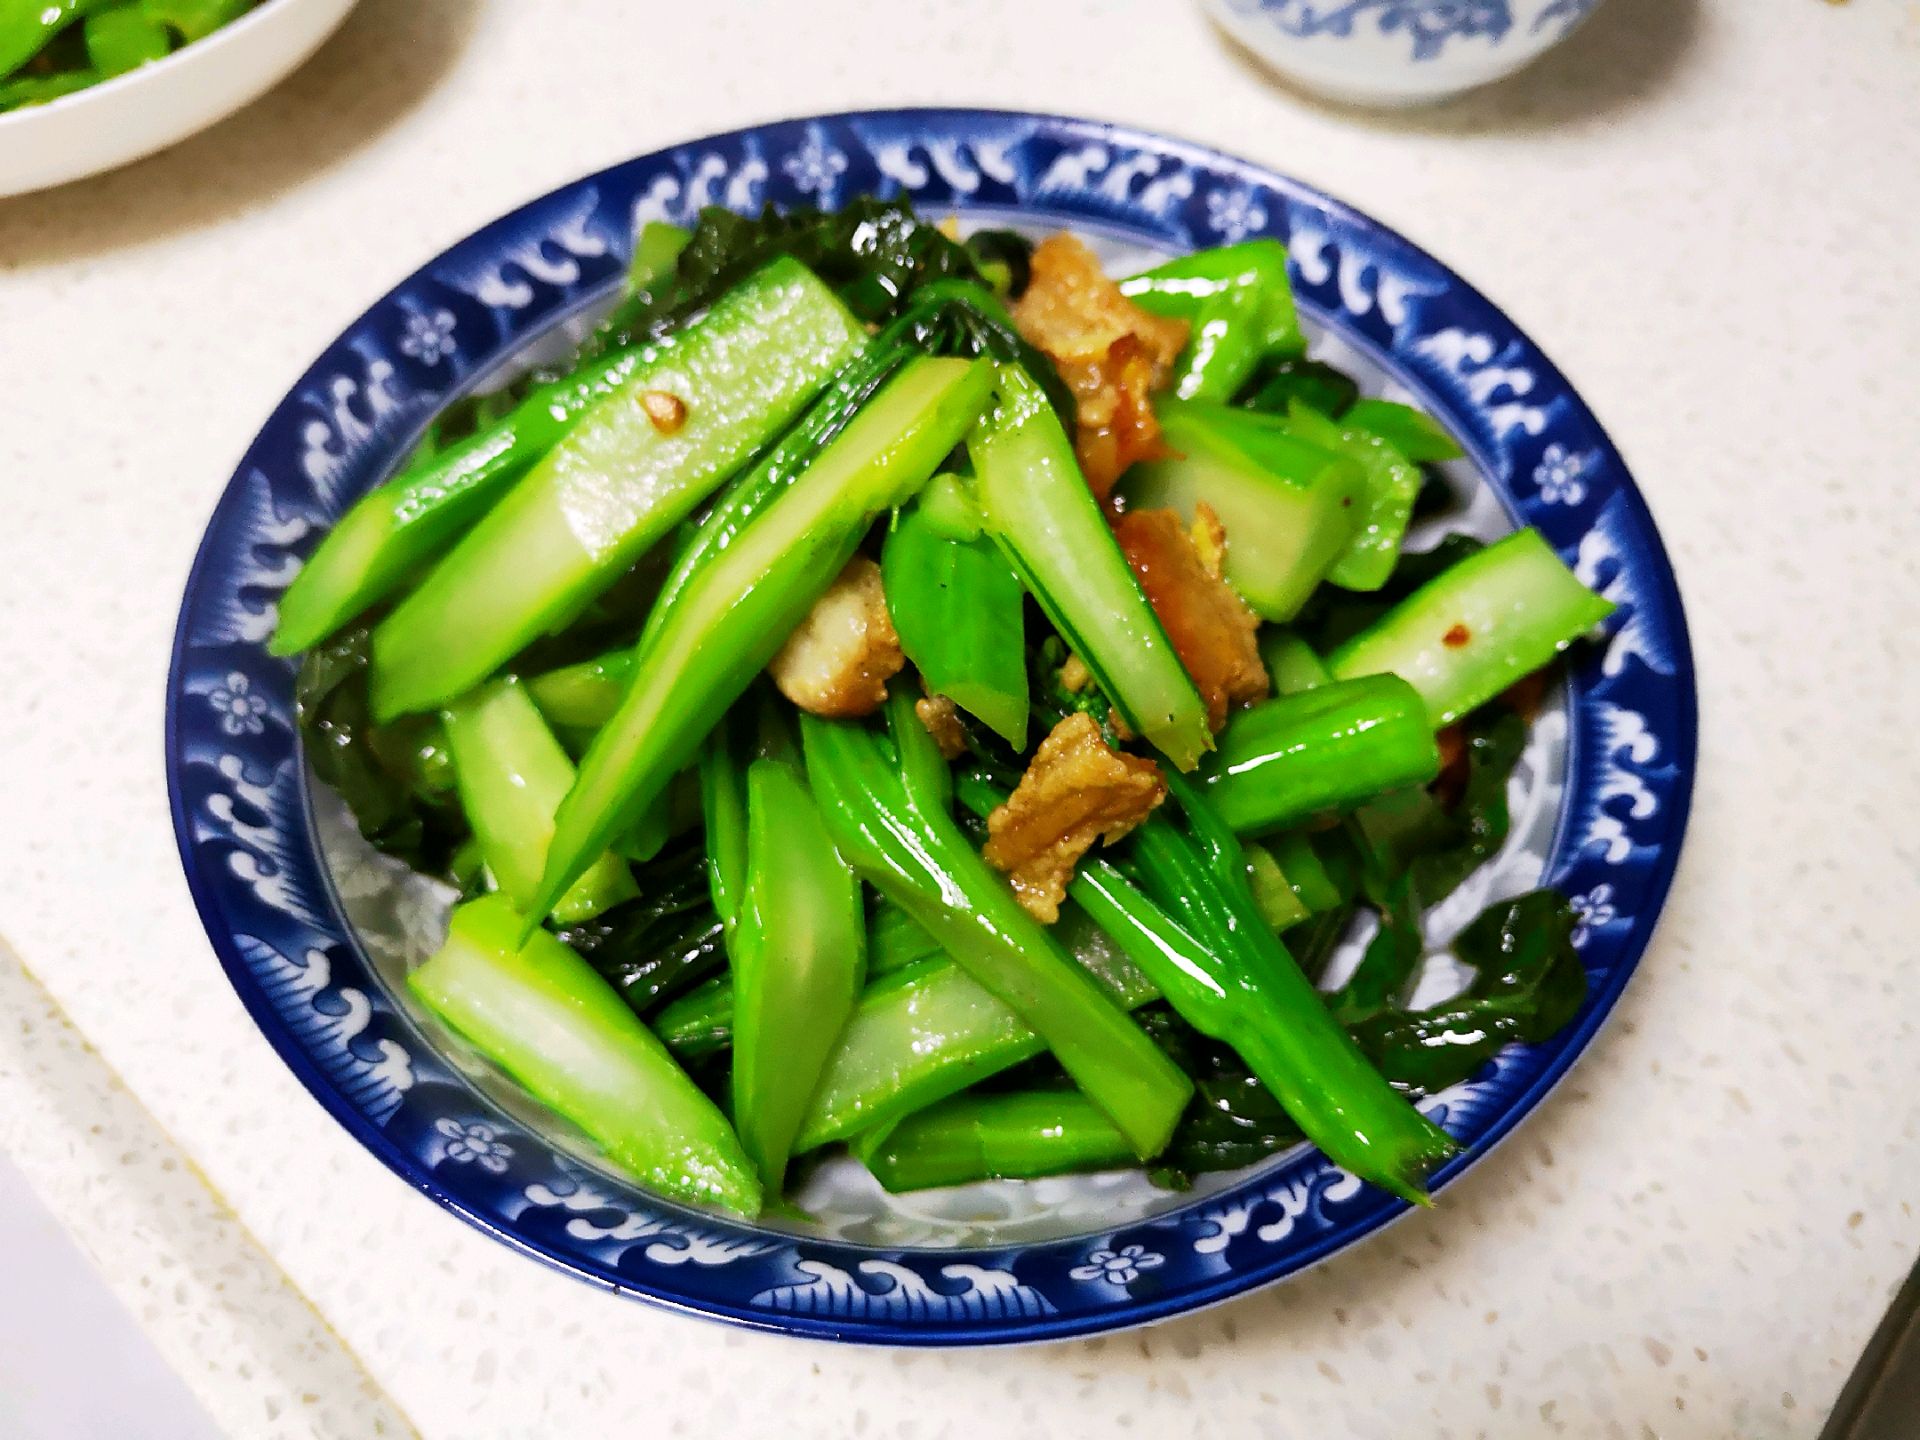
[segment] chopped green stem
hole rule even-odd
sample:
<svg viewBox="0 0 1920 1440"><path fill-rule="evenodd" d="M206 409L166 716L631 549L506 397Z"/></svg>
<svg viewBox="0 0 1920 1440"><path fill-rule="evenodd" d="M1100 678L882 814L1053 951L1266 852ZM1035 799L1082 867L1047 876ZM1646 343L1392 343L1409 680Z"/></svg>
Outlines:
<svg viewBox="0 0 1920 1440"><path fill-rule="evenodd" d="M1023 1179L1128 1166L1135 1160L1126 1138L1097 1106L1075 1090L1048 1090L953 1097L855 1143L855 1151L885 1188L894 1193L994 1179Z"/></svg>
<svg viewBox="0 0 1920 1440"><path fill-rule="evenodd" d="M1439 755L1425 707L1414 688L1394 675L1376 675L1275 698L1236 713L1202 772L1209 801L1234 832L1258 835L1282 829L1324 812L1347 809L1391 791L1428 783L1439 773Z"/></svg>
<svg viewBox="0 0 1920 1440"><path fill-rule="evenodd" d="M1360 525L1326 576L1334 584L1352 590L1368 591L1380 588L1393 572L1421 484L1421 470L1385 439L1344 418L1337 422L1298 403L1290 409L1286 425L1300 440L1352 459L1366 476L1366 499Z"/></svg>
<svg viewBox="0 0 1920 1440"><path fill-rule="evenodd" d="M507 676L484 685L447 707L442 716L462 804L493 878L518 907L528 905L537 886L553 830L554 814L574 779L574 767L522 685ZM590 865L554 909L554 919L564 924L596 915L638 893L627 867L615 855L604 853Z"/></svg>
<svg viewBox="0 0 1920 1440"><path fill-rule="evenodd" d="M1360 522L1368 492L1365 475L1352 459L1298 439L1263 418L1225 405L1166 400L1157 409L1170 455L1136 465L1125 482L1125 492L1134 506L1170 506L1190 520L1201 502L1212 507L1228 534L1225 575L1258 613L1272 621L1292 618L1350 544Z"/></svg>
<svg viewBox="0 0 1920 1440"><path fill-rule="evenodd" d="M332 528L282 597L270 649L277 655L293 654L317 644L402 585L474 525L535 462L550 449L589 406L617 391L652 354L630 347L598 357L567 376L541 385L505 415L451 445L436 449L365 496Z"/></svg>
<svg viewBox="0 0 1920 1440"><path fill-rule="evenodd" d="M929 933L905 911L881 898L874 906L867 927L868 974L876 979L903 969L922 960L941 956L945 953Z"/></svg>
<svg viewBox="0 0 1920 1440"><path fill-rule="evenodd" d="M1310 918L1311 912L1285 870L1270 850L1259 843L1242 839L1242 847L1248 859L1249 882L1261 914L1271 928L1280 933Z"/></svg>
<svg viewBox="0 0 1920 1440"><path fill-rule="evenodd" d="M1424 412L1403 404L1379 399L1365 398L1354 402L1340 418L1345 425L1380 437L1408 460L1416 464L1438 463L1461 458L1464 452L1456 440L1436 421Z"/></svg>
<svg viewBox="0 0 1920 1440"><path fill-rule="evenodd" d="M1173 387L1180 398L1231 399L1267 356L1298 354L1305 347L1287 274L1287 253L1278 240L1262 239L1196 252L1120 282L1121 292L1151 312L1188 319L1192 327L1189 343L1176 368Z"/></svg>
<svg viewBox="0 0 1920 1440"><path fill-rule="evenodd" d="M834 847L804 781L788 763L760 758L747 769L748 830L740 911L728 939L733 979L732 1113L742 1142L770 1192L777 1192L809 1101L864 983L865 933L860 884Z"/></svg>
<svg viewBox="0 0 1920 1440"><path fill-rule="evenodd" d="M706 1058L730 1049L733 1033L733 990L731 976L722 974L711 978L660 1008L652 1022L653 1031L682 1063Z"/></svg>
<svg viewBox="0 0 1920 1440"><path fill-rule="evenodd" d="M634 652L629 647L527 678L528 691L550 724L570 730L598 730L617 709L633 670Z"/></svg>
<svg viewBox="0 0 1920 1440"><path fill-rule="evenodd" d="M799 1152L887 1125L1047 1050L1046 1043L1009 1008L945 955L921 962L874 982L862 997L829 1060L795 1148ZM1130 1011L1158 997L1157 990L1104 933L1071 906L1051 931L1114 1003ZM696 1045L713 1035L721 1019L716 1003L697 1013L690 1008L675 1020L676 1044Z"/></svg>
<svg viewBox="0 0 1920 1440"><path fill-rule="evenodd" d="M1326 684L1331 678L1323 661L1307 642L1292 630L1270 629L1261 634L1259 649L1277 695L1292 695Z"/></svg>
<svg viewBox="0 0 1920 1440"><path fill-rule="evenodd" d="M674 1199L722 1206L751 1218L760 1209L762 1188L729 1123L613 989L563 943L542 930L520 944L521 920L505 897L487 896L456 908L446 945L408 977L408 985L424 1004L547 1105L591 1135L613 1161L650 1188Z"/></svg>
<svg viewBox="0 0 1920 1440"><path fill-rule="evenodd" d="M1434 726L1448 725L1549 661L1612 614L1614 606L1582 585L1537 531L1524 528L1469 556L1433 579L1326 657L1328 669L1338 679L1392 672L1410 683L1420 693Z"/></svg>
<svg viewBox="0 0 1920 1440"><path fill-rule="evenodd" d="M777 259L740 285L579 417L567 433L373 630L373 693L382 718L436 705L478 683L535 638L564 626L703 500L743 461L785 426L867 338L842 304L798 262ZM662 418L661 405L678 406L677 421Z"/></svg>
<svg viewBox="0 0 1920 1440"><path fill-rule="evenodd" d="M608 840L652 801L775 652L847 560L877 515L915 493L958 441L984 404L991 373L979 362L919 357L902 369L796 481L656 609L637 652L636 670L622 703L582 758L578 782L562 805L535 915L557 899Z"/></svg>
<svg viewBox="0 0 1920 1440"><path fill-rule="evenodd" d="M1078 467L1067 435L1038 385L1016 365L998 365L998 404L967 438L976 473L973 491L985 524L1051 622L1086 665L1129 725L1161 750L1181 770L1191 769L1212 743L1206 707L1124 557Z"/></svg>

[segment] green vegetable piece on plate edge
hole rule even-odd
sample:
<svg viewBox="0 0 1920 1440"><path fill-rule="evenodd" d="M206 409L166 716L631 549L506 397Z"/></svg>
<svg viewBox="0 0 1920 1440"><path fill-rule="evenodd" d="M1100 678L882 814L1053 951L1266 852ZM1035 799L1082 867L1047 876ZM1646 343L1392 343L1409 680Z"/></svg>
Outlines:
<svg viewBox="0 0 1920 1440"><path fill-rule="evenodd" d="M761 1209L762 1187L733 1130L717 1107L697 1088L657 1038L585 960L543 929L521 941L522 919L503 896L487 896L456 907L445 946L408 976L408 985L424 1004L544 1103L588 1133L614 1162L659 1194L682 1201L718 1205L750 1218Z"/></svg>
<svg viewBox="0 0 1920 1440"><path fill-rule="evenodd" d="M1338 680L1384 673L1400 676L1419 692L1435 727L1448 725L1547 663L1613 613L1614 605L1584 587L1537 531L1523 528L1452 565L1325 657L1328 670Z"/></svg>

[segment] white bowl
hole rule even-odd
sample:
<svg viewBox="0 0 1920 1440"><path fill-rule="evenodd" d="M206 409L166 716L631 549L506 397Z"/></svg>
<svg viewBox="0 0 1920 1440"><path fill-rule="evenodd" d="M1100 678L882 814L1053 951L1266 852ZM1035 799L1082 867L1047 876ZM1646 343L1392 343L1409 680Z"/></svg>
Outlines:
<svg viewBox="0 0 1920 1440"><path fill-rule="evenodd" d="M257 9L164 59L54 101L0 115L0 197L21 194L78 179L136 160L173 144L231 114L275 85L313 52L342 21L355 0L268 0Z"/></svg>
<svg viewBox="0 0 1920 1440"><path fill-rule="evenodd" d="M1601 0L1201 0L1218 24L1277 73L1302 87L1343 102L1376 106L1404 106L1434 101L1498 80L1524 67L1570 35L1598 6Z"/></svg>

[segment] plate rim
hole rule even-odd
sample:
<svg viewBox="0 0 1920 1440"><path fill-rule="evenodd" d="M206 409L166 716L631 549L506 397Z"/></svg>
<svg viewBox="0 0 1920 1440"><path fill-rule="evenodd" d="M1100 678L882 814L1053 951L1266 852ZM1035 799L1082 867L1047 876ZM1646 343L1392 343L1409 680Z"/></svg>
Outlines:
<svg viewBox="0 0 1920 1440"><path fill-rule="evenodd" d="M635 165L699 146L736 142L785 127L866 122L1024 122L1164 154L1272 189L1434 265L1453 292L1502 322L1528 349L1528 363L1585 415L1602 457L1624 480L1615 493L1639 523L1657 603L1670 619L1676 727L1662 736L1675 777L1664 799L1666 836L1641 886L1646 900L1611 972L1587 1014L1551 1041L1557 1052L1503 1107L1473 1144L1436 1172L1431 1190L1437 1195L1481 1161L1540 1108L1611 1020L1663 917L1685 840L1698 761L1697 677L1679 579L1652 510L1610 433L1551 358L1483 292L1438 256L1356 207L1307 182L1204 144L1124 123L1036 110L966 106L925 106L820 112L763 121L682 139L567 180L457 238L392 284L318 351L249 442L217 499L187 575L168 666L164 735L169 810L185 876L211 947L255 1026L319 1105L406 1184L508 1247L602 1289L638 1297L676 1312L762 1331L854 1343L936 1347L1035 1343L1110 1332L1210 1307L1323 1262L1415 1211L1400 1201L1353 1222L1328 1227L1307 1245L1244 1268L1228 1269L1174 1293L1136 1297L1103 1309L941 1326L754 1309L598 1271L589 1262L511 1231L456 1193L352 1102L275 1011L234 945L234 934L192 852L197 844L182 776L181 723L194 599L215 561L216 523L283 407L326 374L326 358L403 292L427 279L450 255L488 243L540 210ZM948 1259L1013 1252L1073 1240L1088 1244L1109 1231L948 1251L831 1240L812 1243L875 1256L903 1251ZM1120 1228L1138 1229L1190 1208L1183 1206Z"/></svg>

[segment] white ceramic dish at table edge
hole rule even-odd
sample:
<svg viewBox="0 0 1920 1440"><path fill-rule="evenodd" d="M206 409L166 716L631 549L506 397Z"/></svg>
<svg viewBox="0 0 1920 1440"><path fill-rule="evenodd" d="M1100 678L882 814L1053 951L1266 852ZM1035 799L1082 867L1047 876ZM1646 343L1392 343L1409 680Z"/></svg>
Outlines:
<svg viewBox="0 0 1920 1440"><path fill-rule="evenodd" d="M222 119L259 97L309 57L345 18L355 0L270 0L211 34L158 61L48 103L0 114L0 198L30 193L113 169L169 147Z"/></svg>
<svg viewBox="0 0 1920 1440"><path fill-rule="evenodd" d="M1343 103L1375 107L1409 107L1435 102L1500 80L1527 66L1573 34L1599 6L1601 0L1201 0L1204 8L1222 29L1283 78L1307 90Z"/></svg>

